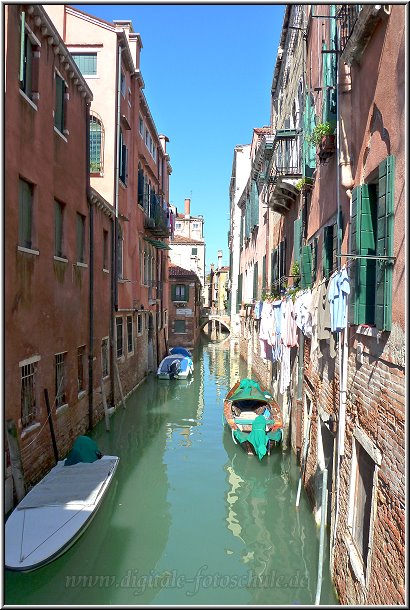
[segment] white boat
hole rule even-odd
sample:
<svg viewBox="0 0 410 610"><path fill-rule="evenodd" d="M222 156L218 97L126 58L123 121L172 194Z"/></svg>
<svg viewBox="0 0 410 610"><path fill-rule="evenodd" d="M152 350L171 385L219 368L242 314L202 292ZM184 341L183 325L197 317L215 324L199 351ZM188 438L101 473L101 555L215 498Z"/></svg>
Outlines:
<svg viewBox="0 0 410 610"><path fill-rule="evenodd" d="M191 375L193 371L193 362L192 357L178 353L177 353L166 356L161 362L157 371L157 377L160 379L185 379Z"/></svg>
<svg viewBox="0 0 410 610"><path fill-rule="evenodd" d="M76 542L91 522L110 486L119 461L119 457L106 455L91 463L81 462L71 465L65 465L65 460L59 462L21 501L8 518L5 525L5 568L17 571L30 571L49 563L61 555Z"/></svg>

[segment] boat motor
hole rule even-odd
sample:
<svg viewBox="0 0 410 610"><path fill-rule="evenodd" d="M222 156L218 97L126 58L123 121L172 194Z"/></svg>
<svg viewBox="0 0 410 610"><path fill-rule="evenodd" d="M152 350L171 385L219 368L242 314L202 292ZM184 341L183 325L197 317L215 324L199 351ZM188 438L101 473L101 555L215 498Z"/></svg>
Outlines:
<svg viewBox="0 0 410 610"><path fill-rule="evenodd" d="M181 363L180 365L180 360L176 359L172 361L169 366L169 373L170 379L171 379L175 378L178 374L180 369Z"/></svg>

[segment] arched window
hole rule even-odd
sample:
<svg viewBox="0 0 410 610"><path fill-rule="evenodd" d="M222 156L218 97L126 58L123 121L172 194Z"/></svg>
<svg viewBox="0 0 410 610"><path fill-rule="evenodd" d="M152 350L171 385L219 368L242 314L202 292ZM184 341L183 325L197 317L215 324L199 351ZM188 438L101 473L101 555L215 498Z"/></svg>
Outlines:
<svg viewBox="0 0 410 610"><path fill-rule="evenodd" d="M104 133L104 128L100 117L93 112L90 117L90 173L103 173Z"/></svg>

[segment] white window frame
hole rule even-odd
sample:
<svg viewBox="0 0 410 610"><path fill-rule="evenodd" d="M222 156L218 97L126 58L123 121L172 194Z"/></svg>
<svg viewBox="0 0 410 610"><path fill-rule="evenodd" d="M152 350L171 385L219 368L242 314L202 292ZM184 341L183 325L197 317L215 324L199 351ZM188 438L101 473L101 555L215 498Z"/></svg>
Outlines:
<svg viewBox="0 0 410 610"><path fill-rule="evenodd" d="M345 541L346 546L348 550L350 562L356 577L364 589L368 589L370 573L373 544L373 534L377 508L377 493L378 473L382 458L381 453L361 428L357 427L353 430L352 447L352 454L350 471L349 492L347 523L347 535ZM374 470L372 486L372 494L370 515L368 552L366 565L365 565L354 540L353 531L356 503L356 495L355 497L358 464L356 446L356 441L363 448L374 462Z"/></svg>

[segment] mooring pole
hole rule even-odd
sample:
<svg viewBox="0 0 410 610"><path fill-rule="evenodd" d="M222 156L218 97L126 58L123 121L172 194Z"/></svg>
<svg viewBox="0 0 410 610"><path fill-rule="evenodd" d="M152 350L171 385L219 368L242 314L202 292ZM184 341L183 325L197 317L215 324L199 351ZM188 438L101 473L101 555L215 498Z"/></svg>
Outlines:
<svg viewBox="0 0 410 610"><path fill-rule="evenodd" d="M328 472L326 468L323 470L322 487L322 498L321 513L320 538L318 568L317 587L316 592L315 605L320 605L320 599L322 582L323 564L324 542L324 537L326 524L327 504L327 482Z"/></svg>
<svg viewBox="0 0 410 610"><path fill-rule="evenodd" d="M58 452L55 435L51 410L49 402L48 391L46 387L44 390L45 399L47 410L48 417L51 436L52 440L54 455L56 463L58 462Z"/></svg>

